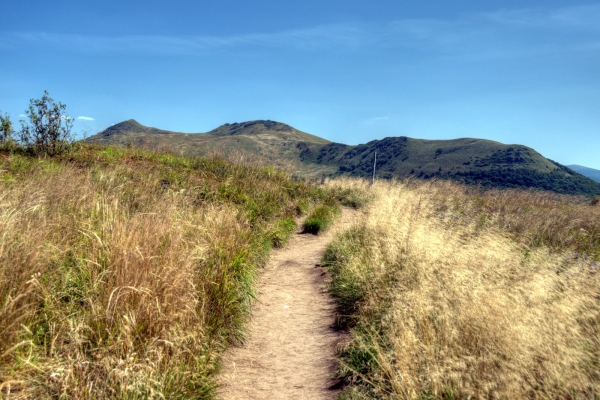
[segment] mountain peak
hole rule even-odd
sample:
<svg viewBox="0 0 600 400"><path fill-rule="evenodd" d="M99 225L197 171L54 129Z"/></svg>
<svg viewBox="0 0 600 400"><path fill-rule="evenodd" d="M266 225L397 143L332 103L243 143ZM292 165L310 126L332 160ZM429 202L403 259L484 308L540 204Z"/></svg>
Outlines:
<svg viewBox="0 0 600 400"><path fill-rule="evenodd" d="M114 135L127 133L131 132L136 133L144 132L147 128L135 120L134 119L131 119L118 123L109 127L99 134L106 137Z"/></svg>
<svg viewBox="0 0 600 400"><path fill-rule="evenodd" d="M280 122L269 120L255 120L239 123L227 123L207 133L216 136L239 135L239 134L252 135L268 132L281 132L292 133L296 131L294 128L286 124Z"/></svg>

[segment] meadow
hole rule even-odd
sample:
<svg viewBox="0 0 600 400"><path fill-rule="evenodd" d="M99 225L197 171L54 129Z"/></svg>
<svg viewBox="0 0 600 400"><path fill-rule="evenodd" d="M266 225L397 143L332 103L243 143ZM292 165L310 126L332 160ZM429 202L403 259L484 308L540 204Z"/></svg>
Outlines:
<svg viewBox="0 0 600 400"><path fill-rule="evenodd" d="M121 399L167 398L171 399L214 398L221 355L229 344L243 342L255 295L255 279L273 247L282 247L297 229L298 216L304 216L303 231L317 234L333 225L341 205L358 209L358 222L332 240L322 262L332 276L329 288L337 303L336 328L350 331L349 341L340 347L338 376L345 386L340 399L561 398L597 398L600 394L600 206L598 199L522 190L484 190L442 180L377 181L372 187L367 181L338 178L321 185L292 178L290 174L242 157L226 160L217 156L198 158L130 148L77 145L59 156L41 157L14 150L0 152L0 398Z"/></svg>
<svg viewBox="0 0 600 400"><path fill-rule="evenodd" d="M558 195L547 192L508 190L483 191L446 181L425 181L377 182L370 189L366 181L329 181L330 187L370 194L371 200L362 209L358 222L331 242L323 261L332 275L330 291L337 301L338 313L336 320L339 329L350 329L351 337L341 350L339 376L346 385L341 399L594 398L600 397L600 205L588 198Z"/></svg>
<svg viewBox="0 0 600 400"><path fill-rule="evenodd" d="M193 158L135 149L78 145L56 157L34 157L18 151L0 153L0 397L7 399L29 398L84 399L114 398L133 399L166 398L173 399L212 398L215 394L215 378L221 353L230 343L242 341L254 294L254 282L258 269L265 264L272 246L283 246L296 228L295 218L319 207L333 207L338 203L331 190L291 179L290 175L248 160L227 161L219 157Z"/></svg>

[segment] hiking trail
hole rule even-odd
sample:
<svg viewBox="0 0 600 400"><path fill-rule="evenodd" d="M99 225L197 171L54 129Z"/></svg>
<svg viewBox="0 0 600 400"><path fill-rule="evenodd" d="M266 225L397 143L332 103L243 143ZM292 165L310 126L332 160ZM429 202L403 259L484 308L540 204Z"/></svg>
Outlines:
<svg viewBox="0 0 600 400"><path fill-rule="evenodd" d="M335 399L338 392L330 387L335 383L331 377L336 365L336 347L345 335L333 329L335 306L325 287L327 276L319 264L327 246L336 232L349 227L355 214L353 210L343 209L342 214L330 231L316 235L295 233L285 248L274 250L268 264L260 273L257 285L257 300L253 307L253 315L248 325L249 331L246 342L240 346L233 346L225 353L219 380L221 386L218 393L220 400L267 399Z"/></svg>

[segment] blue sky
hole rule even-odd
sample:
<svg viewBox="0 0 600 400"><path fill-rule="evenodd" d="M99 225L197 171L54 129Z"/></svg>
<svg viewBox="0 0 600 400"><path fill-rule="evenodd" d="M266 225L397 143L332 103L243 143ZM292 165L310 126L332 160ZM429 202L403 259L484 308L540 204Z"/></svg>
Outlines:
<svg viewBox="0 0 600 400"><path fill-rule="evenodd" d="M69 116L78 117L75 130L92 134L130 117L145 125L183 132L205 132L224 123L260 119L274 119L333 141L355 144L391 136L437 139L476 137L531 146L542 154L564 164L580 164L600 170L600 2L558 1L326 1L241 0L146 2L51 1L4 2L0 30L0 109L18 120L32 98L40 98L45 88L54 99L66 103Z"/></svg>

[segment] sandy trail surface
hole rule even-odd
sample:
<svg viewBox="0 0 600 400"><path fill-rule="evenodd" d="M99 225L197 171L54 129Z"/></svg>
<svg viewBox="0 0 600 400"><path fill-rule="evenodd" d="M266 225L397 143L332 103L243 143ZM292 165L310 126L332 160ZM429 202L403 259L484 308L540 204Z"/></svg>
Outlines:
<svg viewBox="0 0 600 400"><path fill-rule="evenodd" d="M220 383L219 397L224 400L259 399L336 399L337 391L331 388L334 383L332 376L335 366L335 350L343 334L332 329L334 314L334 302L325 289L326 275L319 264L327 245L335 232L348 227L354 215L353 211L344 209L333 230L321 235L295 234L284 249L274 250L270 261L261 274L258 284L258 297L253 310L253 317L249 324L249 337L244 345L230 348L224 357Z"/></svg>

